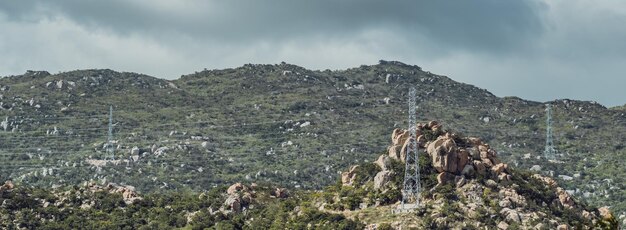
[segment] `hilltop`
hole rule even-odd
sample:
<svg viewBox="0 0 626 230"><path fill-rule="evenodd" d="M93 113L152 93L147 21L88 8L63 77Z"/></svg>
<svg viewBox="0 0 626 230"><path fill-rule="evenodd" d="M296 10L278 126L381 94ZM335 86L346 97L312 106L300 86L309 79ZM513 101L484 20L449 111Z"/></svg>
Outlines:
<svg viewBox="0 0 626 230"><path fill-rule="evenodd" d="M482 137L482 141L498 149L502 160L519 169L533 169L542 175L552 175L563 189L597 206L609 205L616 215L626 219L625 173L621 166L626 152L623 145L626 120L623 110L606 108L598 103L563 99L542 103L511 97L499 98L485 90L425 71L417 66L383 60L379 64L334 71L314 71L290 64L262 65L250 64L231 69L199 71L170 81L135 73L122 73L111 70L82 70L53 74L43 71L31 71L23 75L0 78L0 115L2 119L0 179L41 188L65 188L88 181L106 185L110 182L137 187L140 192L189 190L201 191L238 182L261 182L274 183L292 189L320 189L333 184L338 173L353 164L366 162L387 151L386 143L391 128L406 127L406 99L409 85L417 87L418 103L418 121L441 120L447 128L469 135ZM555 140L559 151L556 162L547 162L540 157L545 139L544 103L553 104ZM106 141L109 105L113 105L116 161L105 162L107 155L103 148Z"/></svg>

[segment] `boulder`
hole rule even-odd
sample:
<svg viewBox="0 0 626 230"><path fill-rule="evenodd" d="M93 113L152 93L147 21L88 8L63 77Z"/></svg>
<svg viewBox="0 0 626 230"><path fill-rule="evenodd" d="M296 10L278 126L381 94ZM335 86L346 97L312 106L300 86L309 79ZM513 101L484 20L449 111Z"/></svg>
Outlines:
<svg viewBox="0 0 626 230"><path fill-rule="evenodd" d="M481 160L484 165L489 168L493 167L494 165L492 161L490 159L486 158L482 158Z"/></svg>
<svg viewBox="0 0 626 230"><path fill-rule="evenodd" d="M406 130L395 128L392 134L392 144L395 145L402 145L405 143L409 136L409 132Z"/></svg>
<svg viewBox="0 0 626 230"><path fill-rule="evenodd" d="M427 145L427 151L431 156L432 157L435 152L436 154L436 149L443 145L443 144L445 140L446 139L440 138L437 139L431 142Z"/></svg>
<svg viewBox="0 0 626 230"><path fill-rule="evenodd" d="M224 205L229 208L229 210L235 213L237 213L241 212L241 202L240 198L236 195L232 194L234 195L227 196L229 197L225 200Z"/></svg>
<svg viewBox="0 0 626 230"><path fill-rule="evenodd" d="M424 135L421 135L417 136L417 142L420 148L425 148L426 146L427 141Z"/></svg>
<svg viewBox="0 0 626 230"><path fill-rule="evenodd" d="M486 185L491 188L496 188L498 187L498 183L491 179L489 179L485 182L485 186Z"/></svg>
<svg viewBox="0 0 626 230"><path fill-rule="evenodd" d="M231 195L243 190L247 190L247 187L241 183L236 183L232 185L227 189L227 193Z"/></svg>
<svg viewBox="0 0 626 230"><path fill-rule="evenodd" d="M491 170L494 175L499 175L504 172L507 172L508 165L503 163L500 163L496 165L492 167L491 166Z"/></svg>
<svg viewBox="0 0 626 230"><path fill-rule="evenodd" d="M480 175L485 176L486 174L486 167L484 163L481 161L475 160L474 159L473 164L476 169L477 174Z"/></svg>
<svg viewBox="0 0 626 230"><path fill-rule="evenodd" d="M510 223L519 223L521 222L521 218L519 212L515 211L517 210L507 208L503 208L500 212L501 215L504 216L505 220L509 222Z"/></svg>
<svg viewBox="0 0 626 230"><path fill-rule="evenodd" d="M475 172L475 170L473 166L469 164L466 164L461 172L462 175L469 177L474 176Z"/></svg>
<svg viewBox="0 0 626 230"><path fill-rule="evenodd" d="M569 228L567 224L560 224L562 225L558 225L556 229L559 230L569 230Z"/></svg>
<svg viewBox="0 0 626 230"><path fill-rule="evenodd" d="M469 147L471 148L466 148L466 149L468 152L470 157L474 160L479 160L480 158L480 152L477 147Z"/></svg>
<svg viewBox="0 0 626 230"><path fill-rule="evenodd" d="M510 175L506 173L500 173L497 177L500 182L507 182L512 180L512 179L511 175Z"/></svg>
<svg viewBox="0 0 626 230"><path fill-rule="evenodd" d="M598 211L601 218L605 220L609 220L614 218L611 212L608 207L604 206L605 207L598 208Z"/></svg>
<svg viewBox="0 0 626 230"><path fill-rule="evenodd" d="M456 144L453 139L447 136L440 136L438 139L430 143L427 148L427 151L431 157L433 166L438 172L447 172L455 174L459 174L463 169L464 165L459 165L459 163L467 164L467 153L463 156L459 156ZM464 160L460 160L460 158L464 158Z"/></svg>
<svg viewBox="0 0 626 230"><path fill-rule="evenodd" d="M448 183L454 182L455 178L455 175L452 174L447 172L442 172L438 174L437 178L438 184L435 186L439 186L444 185Z"/></svg>
<svg viewBox="0 0 626 230"><path fill-rule="evenodd" d="M532 171L541 171L542 169L542 167L538 165L534 165L529 169Z"/></svg>
<svg viewBox="0 0 626 230"><path fill-rule="evenodd" d="M285 188L277 188L269 195L273 195L274 197L284 199L289 197L289 191Z"/></svg>
<svg viewBox="0 0 626 230"><path fill-rule="evenodd" d="M434 127L440 124L436 121L430 121L427 125L427 127L425 128L430 129L432 130L433 128Z"/></svg>
<svg viewBox="0 0 626 230"><path fill-rule="evenodd" d="M402 147L402 148L400 152L400 160L401 162L405 162L407 151L408 146L409 148L409 144L412 139L410 138L408 139L407 139L403 146Z"/></svg>
<svg viewBox="0 0 626 230"><path fill-rule="evenodd" d="M525 198L517 193L517 191L511 188L504 188L499 191L499 195L502 201L507 201L513 204L518 207L525 207L527 206L527 202Z"/></svg>
<svg viewBox="0 0 626 230"><path fill-rule="evenodd" d="M455 179L455 184L457 188L462 187L467 181L465 177L463 176L456 176Z"/></svg>
<svg viewBox="0 0 626 230"><path fill-rule="evenodd" d="M344 172L341 174L342 184L345 186L351 186L356 176L356 170L360 167L357 165L353 166L352 166L348 172Z"/></svg>
<svg viewBox="0 0 626 230"><path fill-rule="evenodd" d="M487 144L480 144L482 145L478 145L478 151L479 149L481 159L488 158L488 151L490 148L491 147Z"/></svg>
<svg viewBox="0 0 626 230"><path fill-rule="evenodd" d="M488 152L489 159L491 160L494 165L497 164L498 164L502 163L497 156L497 151L496 151L493 149L489 149Z"/></svg>
<svg viewBox="0 0 626 230"><path fill-rule="evenodd" d="M507 230L509 226L506 222L502 221L500 221L498 225L497 224L498 229L503 230Z"/></svg>
<svg viewBox="0 0 626 230"><path fill-rule="evenodd" d="M132 148L130 152L131 155L139 155L140 151L140 149L136 146Z"/></svg>
<svg viewBox="0 0 626 230"><path fill-rule="evenodd" d="M466 139L469 144L473 146L478 146L483 144L481 140L481 139L474 137L470 137Z"/></svg>
<svg viewBox="0 0 626 230"><path fill-rule="evenodd" d="M380 155L379 157L374 163L380 167L383 172L391 167L391 160L388 156L383 154L384 155Z"/></svg>
<svg viewBox="0 0 626 230"><path fill-rule="evenodd" d="M589 212L585 210L583 210L582 213L583 218L588 219L586 220L591 220L596 218L594 214Z"/></svg>
<svg viewBox="0 0 626 230"><path fill-rule="evenodd" d="M393 174L391 171L383 170L385 171L382 171L378 172L374 178L374 189L379 190L383 189L388 182L390 181Z"/></svg>
<svg viewBox="0 0 626 230"><path fill-rule="evenodd" d="M570 209L574 208L575 204L574 200L572 198L566 191L559 187L558 186L557 191L558 199L561 205L562 203L563 207Z"/></svg>
<svg viewBox="0 0 626 230"><path fill-rule="evenodd" d="M553 179L549 177L545 177L539 174L536 174L532 175L532 178L538 179L546 185L553 188L558 186L557 182Z"/></svg>
<svg viewBox="0 0 626 230"><path fill-rule="evenodd" d="M456 173L457 172L462 172L469 161L469 152L465 149L459 149L461 150L457 151L457 156L458 160Z"/></svg>
<svg viewBox="0 0 626 230"><path fill-rule="evenodd" d="M458 160L457 153L455 152L447 152L443 146L440 146L436 151L435 153L431 153L433 167L439 172L447 172L457 174L458 165Z"/></svg>
<svg viewBox="0 0 626 230"><path fill-rule="evenodd" d="M433 133L438 133L443 132L443 126L441 125L435 125L431 127L431 131L435 132Z"/></svg>
<svg viewBox="0 0 626 230"><path fill-rule="evenodd" d="M4 185L0 186L0 191L2 191L11 190L15 188L15 187L11 180L7 180L9 181L5 181Z"/></svg>
<svg viewBox="0 0 626 230"><path fill-rule="evenodd" d="M393 159L400 160L400 150L402 149L402 145L393 145L388 148L388 156Z"/></svg>

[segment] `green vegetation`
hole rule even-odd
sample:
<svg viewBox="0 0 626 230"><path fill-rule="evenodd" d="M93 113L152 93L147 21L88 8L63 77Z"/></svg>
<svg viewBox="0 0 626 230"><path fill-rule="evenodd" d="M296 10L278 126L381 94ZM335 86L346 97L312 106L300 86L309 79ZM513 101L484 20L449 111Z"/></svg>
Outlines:
<svg viewBox="0 0 626 230"><path fill-rule="evenodd" d="M59 197L60 192L55 194L43 190L23 187L19 187L11 191L3 191L0 198L0 203L4 203L0 209L0 228L7 229L17 228L36 229L169 229L175 228L200 229L308 229L312 227L316 229L360 229L365 226L357 222L347 219L343 216L319 211L306 204L305 200L310 199L308 194L298 194L288 199L259 199L255 206L242 213L223 213L219 211L224 201L225 188L214 189L199 195L195 193L183 192L154 193L145 196L143 200L130 204L125 204L120 194L101 191L93 193L86 192L81 188L73 188ZM269 196L266 189L259 189L258 196ZM92 203L89 208L81 208L84 202Z"/></svg>
<svg viewBox="0 0 626 230"><path fill-rule="evenodd" d="M610 205L618 215L626 212L626 171L622 170L623 160L626 156L626 117L622 108L607 109L596 103L567 100L553 101L554 130L560 163L550 163L538 158L543 150L545 126L544 104L512 97L499 98L485 90L424 71L419 67L393 62L381 62L380 64L336 71L313 71L289 64L267 65L247 65L233 69L201 71L170 81L133 73L121 73L110 70L79 70L52 75L41 73L0 78L0 121L7 119L7 129L0 129L0 182L9 179L41 188L56 186L70 186L91 180L133 185L141 192L153 192L187 190L197 192L239 181L276 183L289 188L320 189L336 182L337 172L375 157L386 149L392 127L406 127L406 94L409 85L416 86L419 105L418 121L438 120L447 128L480 137L498 150L501 159L520 169L528 169L534 165L542 165L544 174L552 171L561 186L595 206ZM89 165L85 159L104 159L107 155L102 147L106 140L108 105L114 105L114 132L118 147L115 152L117 159L130 159L132 147L138 147L140 155L137 161L99 167ZM368 197L392 203L398 190ZM166 148L161 155L154 154L157 148ZM433 177L422 181L429 184L437 180ZM574 178L565 181L560 175ZM437 134L426 133L427 138ZM370 175L358 179L365 181Z"/></svg>

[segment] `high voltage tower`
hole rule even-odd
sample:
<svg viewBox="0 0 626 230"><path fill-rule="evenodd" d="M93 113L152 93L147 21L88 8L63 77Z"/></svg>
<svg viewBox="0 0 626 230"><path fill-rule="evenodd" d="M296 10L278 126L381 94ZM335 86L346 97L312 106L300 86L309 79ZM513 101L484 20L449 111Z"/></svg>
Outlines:
<svg viewBox="0 0 626 230"><path fill-rule="evenodd" d="M405 166L405 173L402 194L403 196L401 206L401 210L407 210L415 208L419 205L419 196L421 188L420 183L420 177L418 155L418 146L416 140L416 90L412 87L409 91L409 108L408 112L409 116L409 132L408 145L406 149ZM415 204L407 204L411 202Z"/></svg>
<svg viewBox="0 0 626 230"><path fill-rule="evenodd" d="M110 107L109 116L108 135L107 146L106 151L108 156L109 155L113 161L114 160L115 160L114 150L113 139L113 127L112 116L113 110L111 105Z"/></svg>
<svg viewBox="0 0 626 230"><path fill-rule="evenodd" d="M546 121L547 125L546 132L546 143L544 153L544 157L547 159L551 160L555 160L555 156L556 150L554 146L553 140L552 125L552 123L551 104L547 104L546 113L547 117Z"/></svg>

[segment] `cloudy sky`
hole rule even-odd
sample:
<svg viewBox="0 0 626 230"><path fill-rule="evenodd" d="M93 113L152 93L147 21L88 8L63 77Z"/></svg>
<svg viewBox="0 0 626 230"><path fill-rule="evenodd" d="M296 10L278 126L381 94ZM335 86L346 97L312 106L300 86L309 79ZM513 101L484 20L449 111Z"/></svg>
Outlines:
<svg viewBox="0 0 626 230"><path fill-rule="evenodd" d="M380 59L401 61L459 81L485 88L499 96L515 96L540 101L564 98L597 101L607 106L624 105L626 99L626 0L476 0L472 1L442 0L423 1L411 0L202 0L104 0L9 0L0 2L0 76L20 74L28 70L47 70L52 73L87 68L102 68L143 73L158 77L171 79L206 68L217 69L240 66L246 63L278 63L282 61L313 69L343 69L366 64L376 64Z"/></svg>

